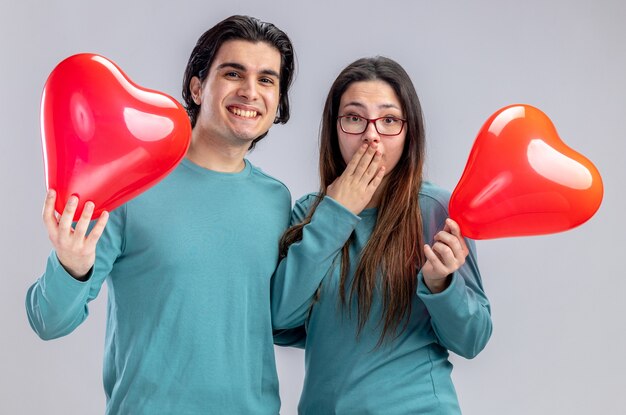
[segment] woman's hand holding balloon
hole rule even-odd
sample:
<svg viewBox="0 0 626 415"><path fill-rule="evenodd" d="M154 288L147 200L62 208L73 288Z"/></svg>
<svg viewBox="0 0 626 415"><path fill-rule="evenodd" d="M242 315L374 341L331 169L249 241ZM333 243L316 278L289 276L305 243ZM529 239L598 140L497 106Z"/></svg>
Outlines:
<svg viewBox="0 0 626 415"><path fill-rule="evenodd" d="M439 293L446 289L450 283L451 275L461 267L465 263L465 259L470 252L462 235L458 224L453 220L448 218L445 222L444 229L436 234L432 246L424 244L424 252L427 260L422 268L422 274L426 285L432 293Z"/></svg>

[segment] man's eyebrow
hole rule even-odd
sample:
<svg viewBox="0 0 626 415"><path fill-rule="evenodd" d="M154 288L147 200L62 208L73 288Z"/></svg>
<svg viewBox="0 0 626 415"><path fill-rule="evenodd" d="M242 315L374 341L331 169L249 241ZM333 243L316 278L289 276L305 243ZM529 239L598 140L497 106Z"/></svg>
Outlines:
<svg viewBox="0 0 626 415"><path fill-rule="evenodd" d="M233 62L224 62L216 67L216 70L218 70L226 68L231 68L245 72L247 68L243 65L239 63ZM272 76L279 78L280 76L277 72L271 69L265 69L260 71L260 74Z"/></svg>
<svg viewBox="0 0 626 415"><path fill-rule="evenodd" d="M246 70L245 66L244 66L241 64L233 62L224 62L216 67L216 70L219 70L225 68L231 68L239 70L244 71Z"/></svg>
<svg viewBox="0 0 626 415"><path fill-rule="evenodd" d="M280 78L280 75L275 71L271 69L265 69L259 72L262 73L260 74L272 76L278 78Z"/></svg>

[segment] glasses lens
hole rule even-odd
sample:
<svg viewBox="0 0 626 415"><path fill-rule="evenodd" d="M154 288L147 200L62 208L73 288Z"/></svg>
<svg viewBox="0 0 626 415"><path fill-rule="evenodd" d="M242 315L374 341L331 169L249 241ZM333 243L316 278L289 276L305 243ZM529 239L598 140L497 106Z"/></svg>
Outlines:
<svg viewBox="0 0 626 415"><path fill-rule="evenodd" d="M376 128L379 134L388 135L396 135L400 133L402 129L403 125L403 121L399 119L391 117L387 117L385 118L381 118L376 121Z"/></svg>
<svg viewBox="0 0 626 415"><path fill-rule="evenodd" d="M342 128L344 132L354 134L358 134L362 133L366 130L367 124L367 120L357 116L347 116L340 118L340 123Z"/></svg>

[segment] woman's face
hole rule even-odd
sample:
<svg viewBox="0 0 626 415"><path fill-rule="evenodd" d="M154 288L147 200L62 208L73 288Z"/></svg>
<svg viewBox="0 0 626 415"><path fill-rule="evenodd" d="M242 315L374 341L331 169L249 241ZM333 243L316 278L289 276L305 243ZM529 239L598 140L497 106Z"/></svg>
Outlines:
<svg viewBox="0 0 626 415"><path fill-rule="evenodd" d="M372 81L361 81L352 83L346 90L341 98L339 108L339 116L355 116L346 120L346 124L360 122L357 117L369 119L385 118L378 121L378 129L384 133L383 129L387 128L395 122L400 123L394 119L406 119L401 103L392 87L381 79ZM390 173L400 160L403 151L406 134L406 125L404 125L399 135L381 135L377 130L373 122L368 122L365 131L359 134L350 134L343 131L338 119L337 129L340 151L345 163L349 163L354 154L363 143L376 143L378 151L382 153L382 165L385 166L386 175Z"/></svg>

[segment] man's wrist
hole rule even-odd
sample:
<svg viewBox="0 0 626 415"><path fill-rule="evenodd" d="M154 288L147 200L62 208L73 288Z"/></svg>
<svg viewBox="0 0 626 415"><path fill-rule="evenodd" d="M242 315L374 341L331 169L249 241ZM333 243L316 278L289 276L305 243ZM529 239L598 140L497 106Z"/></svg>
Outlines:
<svg viewBox="0 0 626 415"><path fill-rule="evenodd" d="M57 253L57 258L59 262L59 263L68 274L75 279L79 281L84 282L88 280L93 266L89 267L86 272L82 272L82 270L77 270L66 265L63 262L58 256L58 254Z"/></svg>

